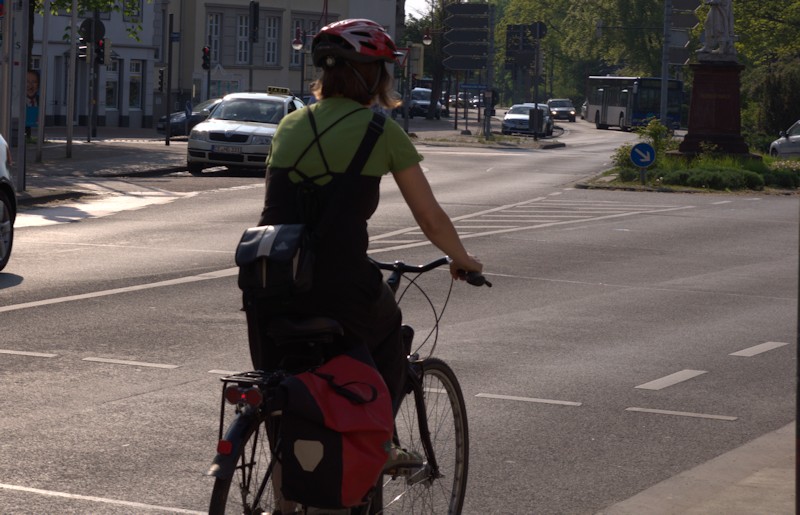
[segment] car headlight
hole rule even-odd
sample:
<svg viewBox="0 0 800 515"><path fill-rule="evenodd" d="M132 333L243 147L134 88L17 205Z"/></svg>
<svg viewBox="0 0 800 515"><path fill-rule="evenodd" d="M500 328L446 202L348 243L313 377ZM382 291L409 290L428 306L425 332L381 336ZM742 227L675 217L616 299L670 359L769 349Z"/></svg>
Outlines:
<svg viewBox="0 0 800 515"><path fill-rule="evenodd" d="M573 109L571 109L570 112L571 115L575 115L576 113L577 112Z"/></svg>
<svg viewBox="0 0 800 515"><path fill-rule="evenodd" d="M270 145L271 143L272 137L270 136L259 136L255 135L251 137L251 144L254 145Z"/></svg>
<svg viewBox="0 0 800 515"><path fill-rule="evenodd" d="M208 135L208 131L207 130L203 130L193 129L190 135L190 139L193 139L203 141L209 141Z"/></svg>
<svg viewBox="0 0 800 515"><path fill-rule="evenodd" d="M551 113L554 117L557 114L556 110L552 110Z"/></svg>

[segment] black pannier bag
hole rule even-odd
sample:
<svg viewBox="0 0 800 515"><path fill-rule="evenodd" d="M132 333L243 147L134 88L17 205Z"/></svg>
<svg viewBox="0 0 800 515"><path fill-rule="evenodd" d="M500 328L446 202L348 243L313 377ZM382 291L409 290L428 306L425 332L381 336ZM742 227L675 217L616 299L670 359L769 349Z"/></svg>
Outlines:
<svg viewBox="0 0 800 515"><path fill-rule="evenodd" d="M305 224L283 224L253 227L246 229L242 236L236 251L235 261L239 269L238 285L242 291L257 298L286 297L307 292L311 289L312 284L314 256L312 238Z"/></svg>

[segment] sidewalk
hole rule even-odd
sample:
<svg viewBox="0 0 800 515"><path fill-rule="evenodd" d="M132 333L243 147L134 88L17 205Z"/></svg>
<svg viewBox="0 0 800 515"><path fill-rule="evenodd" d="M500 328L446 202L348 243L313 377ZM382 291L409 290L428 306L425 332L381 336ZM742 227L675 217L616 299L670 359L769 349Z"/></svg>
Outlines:
<svg viewBox="0 0 800 515"><path fill-rule="evenodd" d="M597 515L750 515L755 514L786 515L795 513L795 424L791 423L692 469L679 474L602 511ZM18 193L19 204L29 207L55 200L74 198L91 193L75 190L74 181L82 177L108 177L138 175L161 175L185 170L186 152L186 138L175 138L168 147L154 129L97 128L97 137L86 143L86 127L77 127L73 135L72 157L66 158L65 129L47 128L41 163L35 163L36 145L31 143L27 150L26 190ZM544 148L564 145L552 140L533 142L531 138L505 139L492 144L484 142L475 119L468 124L473 135L463 135L464 120L459 120L457 129L454 119L428 120L416 118L409 120L409 135L420 144L475 145L503 148ZM494 124L499 132L499 122L496 118ZM402 127L405 121L398 119Z"/></svg>

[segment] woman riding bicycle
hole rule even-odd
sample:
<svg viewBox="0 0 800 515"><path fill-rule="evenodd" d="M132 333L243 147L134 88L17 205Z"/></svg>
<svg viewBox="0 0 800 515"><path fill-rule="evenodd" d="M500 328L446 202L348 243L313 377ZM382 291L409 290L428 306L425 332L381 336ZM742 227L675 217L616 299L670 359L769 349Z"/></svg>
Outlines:
<svg viewBox="0 0 800 515"><path fill-rule="evenodd" d="M392 39L378 23L364 19L347 19L327 25L315 36L312 45L313 63L322 70L322 77L311 85L318 102L283 118L273 139L267 167L265 205L258 225L308 223L308 208L299 200L311 181L316 201L312 210L320 217L328 218L315 246L313 290L271 307L270 313L309 314L333 318L343 326L346 343L353 345L366 345L389 389L395 409L401 398L407 361L400 334L401 313L379 270L367 258L368 239L367 222L378 206L380 177L391 172L414 217L428 239L452 259L451 272L455 278L462 278L464 272L481 271L483 265L465 250L451 221L437 201L419 164L422 158L400 125L388 118L365 164L353 181L343 181L345 173L373 119L372 105L377 104L390 110L400 103L394 96L387 64L395 61L398 52ZM255 367L265 369L260 348L254 348L251 337L251 352Z"/></svg>

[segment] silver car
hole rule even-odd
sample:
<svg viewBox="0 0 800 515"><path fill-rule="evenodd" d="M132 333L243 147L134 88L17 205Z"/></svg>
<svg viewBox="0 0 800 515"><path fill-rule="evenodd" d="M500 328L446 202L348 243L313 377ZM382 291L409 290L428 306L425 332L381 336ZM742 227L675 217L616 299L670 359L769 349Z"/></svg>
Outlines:
<svg viewBox="0 0 800 515"><path fill-rule="evenodd" d="M553 123L548 106L546 104L524 103L512 105L504 117L502 123L502 134L527 134L541 136L552 136L553 132ZM531 128L531 110L538 107L541 117L541 126L535 130Z"/></svg>
<svg viewBox="0 0 800 515"><path fill-rule="evenodd" d="M14 229L13 225L15 220L17 210L16 195L9 169L11 165L11 156L8 145L5 139L0 134L0 271L6 266L10 258L13 243Z"/></svg>
<svg viewBox="0 0 800 515"><path fill-rule="evenodd" d="M265 169L271 143L278 124L284 116L305 106L300 99L290 94L287 89L285 93L235 93L226 95L205 121L198 124L191 130L187 147L187 168L192 174L200 173L204 167L225 166L229 168Z"/></svg>
<svg viewBox="0 0 800 515"><path fill-rule="evenodd" d="M770 156L781 158L792 157L800 157L800 119L787 130L780 132L780 138L772 142L770 146Z"/></svg>

